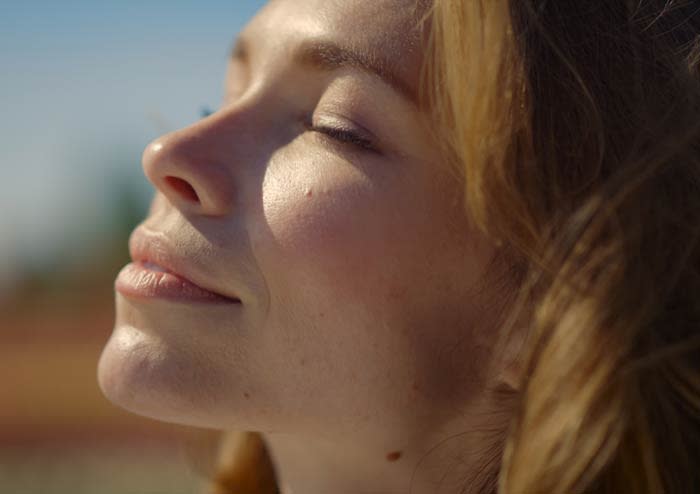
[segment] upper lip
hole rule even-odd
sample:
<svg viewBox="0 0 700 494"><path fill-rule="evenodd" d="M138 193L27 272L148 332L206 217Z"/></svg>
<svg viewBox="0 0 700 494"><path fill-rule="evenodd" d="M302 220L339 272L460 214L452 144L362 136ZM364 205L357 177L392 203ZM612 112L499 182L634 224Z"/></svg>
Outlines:
<svg viewBox="0 0 700 494"><path fill-rule="evenodd" d="M187 262L186 256L179 254L170 246L170 242L164 234L147 231L140 227L132 233L129 239L129 251L133 262L148 262L158 265L173 274L207 291L240 303L239 296L223 293L212 287L198 275L192 264Z"/></svg>

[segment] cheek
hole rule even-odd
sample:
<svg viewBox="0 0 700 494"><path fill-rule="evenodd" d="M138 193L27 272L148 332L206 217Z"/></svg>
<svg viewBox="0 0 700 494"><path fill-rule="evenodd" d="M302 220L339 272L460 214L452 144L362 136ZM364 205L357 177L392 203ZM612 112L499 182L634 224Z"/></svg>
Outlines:
<svg viewBox="0 0 700 494"><path fill-rule="evenodd" d="M388 348L396 348L398 334L389 329L398 325L392 316L405 305L401 299L411 268L407 263L409 243L398 237L412 231L396 208L398 185L380 187L381 178L369 177L355 167L331 165L321 173L269 174L263 186L263 220L255 222L251 243L269 289L271 302L268 324L272 328L264 334L274 334L268 345L291 367L288 372L310 373L314 376L328 376L346 383L368 381L359 377L360 373L375 374L387 364ZM312 371L318 367L333 368L333 373ZM295 380L300 383L309 383L310 376ZM316 388L329 389L329 384Z"/></svg>
<svg viewBox="0 0 700 494"><path fill-rule="evenodd" d="M422 177L370 176L354 167L329 165L321 172L307 167L304 173L290 164L281 174L269 169L262 189L262 216L249 226L252 247L269 288L271 304L262 346L284 369L279 378L296 384L287 386L290 400L299 395L313 396L316 406L332 394L328 416L347 415L351 412L332 409L336 404L364 406L369 403L398 415L404 406L416 409L418 395L425 395L424 406L454 395L456 341L471 340L461 330L469 301L457 296L456 284L470 281L453 273L454 267L464 263L461 250L456 250L448 229L435 220L447 214L442 206L443 194L422 187L430 182Z"/></svg>
<svg viewBox="0 0 700 494"><path fill-rule="evenodd" d="M400 219L391 191L381 188L356 169L343 167L327 173L307 176L302 178L288 177L283 181L276 179L267 180L263 191L264 221L268 231L260 233L258 251L265 257L261 260L267 279L272 283L278 281L297 289L311 290L317 288L319 297L342 296L344 300L356 298L359 291L369 283L377 289L386 284L394 265L401 260L397 249L401 244L398 234L404 235L408 228Z"/></svg>

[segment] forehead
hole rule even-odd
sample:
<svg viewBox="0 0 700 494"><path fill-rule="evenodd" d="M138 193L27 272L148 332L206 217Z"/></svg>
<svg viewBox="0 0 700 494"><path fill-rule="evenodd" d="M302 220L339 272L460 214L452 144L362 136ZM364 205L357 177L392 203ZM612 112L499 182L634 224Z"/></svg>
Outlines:
<svg viewBox="0 0 700 494"><path fill-rule="evenodd" d="M350 48L376 53L386 60L391 60L403 77L412 85L417 83L422 63L423 44L426 37L422 20L430 3L426 0L270 0L244 30L242 36L260 49L268 49L280 52L287 52L296 45L310 39L329 40Z"/></svg>
<svg viewBox="0 0 700 494"><path fill-rule="evenodd" d="M402 38L410 37L422 15L426 12L429 4L426 0L269 0L262 12L267 15L280 15L290 21L296 22L323 23L328 27L344 35L355 38L366 37L382 37L387 38L394 34Z"/></svg>

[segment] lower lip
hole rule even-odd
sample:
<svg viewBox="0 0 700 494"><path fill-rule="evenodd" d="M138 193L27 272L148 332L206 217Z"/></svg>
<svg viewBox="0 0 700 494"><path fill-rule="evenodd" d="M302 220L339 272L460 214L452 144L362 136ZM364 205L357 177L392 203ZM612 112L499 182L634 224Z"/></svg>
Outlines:
<svg viewBox="0 0 700 494"><path fill-rule="evenodd" d="M134 262L125 266L118 275L115 284L115 290L123 295L131 298L152 299L164 299L187 303L241 304L239 300L229 298L219 294L208 291L175 274L152 269L140 262Z"/></svg>

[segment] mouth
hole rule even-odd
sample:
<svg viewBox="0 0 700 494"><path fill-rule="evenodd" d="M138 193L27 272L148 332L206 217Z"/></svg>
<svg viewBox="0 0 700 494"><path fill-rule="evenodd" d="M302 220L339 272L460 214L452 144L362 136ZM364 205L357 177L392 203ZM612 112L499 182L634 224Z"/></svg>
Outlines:
<svg viewBox="0 0 700 494"><path fill-rule="evenodd" d="M160 236L147 235L137 229L132 236L129 243L130 252L133 261L122 269L115 282L115 290L126 297L140 299L164 299L181 303L236 304L241 304L241 300L237 297L223 294L204 286L197 281L188 273L194 273L193 269L189 267L185 258L177 256Z"/></svg>

